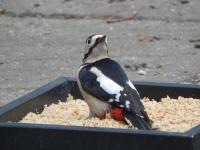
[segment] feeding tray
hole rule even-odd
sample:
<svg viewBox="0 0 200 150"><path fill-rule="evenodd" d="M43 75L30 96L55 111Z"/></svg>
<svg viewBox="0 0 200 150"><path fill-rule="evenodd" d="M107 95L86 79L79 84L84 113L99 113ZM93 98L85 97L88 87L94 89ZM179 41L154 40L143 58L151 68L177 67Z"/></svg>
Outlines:
<svg viewBox="0 0 200 150"><path fill-rule="evenodd" d="M75 98L82 98L76 82L73 78L62 77L35 90L0 108L0 150L13 150L17 149L24 150L49 150L53 149L64 150L68 149L69 150L123 150L200 150L200 125L195 127L188 131L183 133L174 132L150 131L127 129L102 128L86 127L72 126L54 125L40 124L16 123L20 120L28 113L32 112L36 113L40 112L44 109L44 105L48 104L56 103L60 100L65 101L69 93ZM142 97L146 97L157 100L167 96L167 95L172 98L177 98L178 96L187 97L200 98L200 86L196 85L173 84L165 83L137 82L133 82Z"/></svg>

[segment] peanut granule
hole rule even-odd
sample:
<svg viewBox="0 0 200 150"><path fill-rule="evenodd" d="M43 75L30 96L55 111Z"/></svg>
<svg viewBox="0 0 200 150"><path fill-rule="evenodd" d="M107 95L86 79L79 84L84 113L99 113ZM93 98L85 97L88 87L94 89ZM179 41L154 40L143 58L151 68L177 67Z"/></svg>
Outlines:
<svg viewBox="0 0 200 150"><path fill-rule="evenodd" d="M153 100L151 101L147 98L143 98L143 103L147 112L149 116L153 122L153 127L154 127L161 131L184 132L200 124L200 100L198 99L178 97L178 99L171 99L168 97L162 98L160 102L157 102ZM130 128L126 123L117 121L111 118L109 113L107 114L105 119L100 119L96 117L88 119L87 118L89 115L89 109L87 103L80 99L74 100L72 96L69 96L66 102L59 101L58 104L45 105L43 112L39 114L34 113L30 112L19 122L26 123L31 123L54 124L67 125L80 126L99 127L118 128Z"/></svg>

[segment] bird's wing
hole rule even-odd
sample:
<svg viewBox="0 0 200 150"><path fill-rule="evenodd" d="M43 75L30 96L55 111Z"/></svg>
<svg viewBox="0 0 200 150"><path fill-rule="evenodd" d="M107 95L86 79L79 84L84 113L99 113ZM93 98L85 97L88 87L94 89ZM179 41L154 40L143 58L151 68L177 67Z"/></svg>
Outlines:
<svg viewBox="0 0 200 150"><path fill-rule="evenodd" d="M100 70L96 67L92 67L88 68L86 67L82 69L79 73L79 79L83 90L95 97L99 99L109 103L115 106L124 108L125 110L132 111L136 113L137 113L144 109L144 107L140 101L140 97L137 91L129 80L125 81L119 81L122 83L114 82L117 81L112 79L116 79L110 75L106 75ZM120 79L120 75L116 78ZM121 74L118 71L117 74Z"/></svg>
<svg viewBox="0 0 200 150"><path fill-rule="evenodd" d="M110 103L108 102L113 102L114 105L115 103L114 99L115 100L117 92L120 93L120 91L122 88L117 84L113 82L107 78L99 78L92 72L86 68L83 68L79 73L79 78L81 85L82 89L86 92L97 98L101 100Z"/></svg>

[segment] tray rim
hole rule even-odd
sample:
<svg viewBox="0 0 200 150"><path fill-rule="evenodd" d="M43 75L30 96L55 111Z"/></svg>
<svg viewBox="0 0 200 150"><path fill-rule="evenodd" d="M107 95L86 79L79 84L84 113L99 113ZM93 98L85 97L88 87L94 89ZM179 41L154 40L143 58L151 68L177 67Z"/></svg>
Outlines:
<svg viewBox="0 0 200 150"><path fill-rule="evenodd" d="M24 123L6 122L0 122L0 128L28 128L45 129L66 130L86 131L85 130L92 132L108 132L132 134L143 134L148 135L146 134L152 135L169 136L173 136L184 137L193 138L196 134L200 133L200 125L197 126L185 132L175 132L157 131L153 131L135 130L129 129L109 128L91 127L71 126L60 125L42 124ZM65 83L66 82L76 82L75 78L62 76L38 88L20 97L1 107L0 108L0 115L2 114L10 111L16 107L21 105L29 101L29 100L39 96L49 91L53 88L57 87ZM139 85L152 86L156 87L187 88L192 88L199 89L200 91L200 85L191 84L171 83L156 82L136 81L132 81L134 84Z"/></svg>
<svg viewBox="0 0 200 150"><path fill-rule="evenodd" d="M44 124L23 123L10 122L8 123L1 122L0 124L0 128L27 128L36 129L53 130L69 130L80 131L97 132L107 132L112 133L129 134L145 135L158 136L167 136L180 137L185 138L185 137L189 138L193 138L194 135L189 134L186 132L167 132L163 131L143 130L123 129L117 128L109 128L95 127L91 127L73 126L69 125L69 126L62 125Z"/></svg>

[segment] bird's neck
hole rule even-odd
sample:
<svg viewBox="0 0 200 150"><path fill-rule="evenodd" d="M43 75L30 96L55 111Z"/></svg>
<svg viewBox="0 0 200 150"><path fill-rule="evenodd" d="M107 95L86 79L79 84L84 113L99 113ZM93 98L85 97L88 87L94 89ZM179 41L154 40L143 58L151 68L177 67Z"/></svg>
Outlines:
<svg viewBox="0 0 200 150"><path fill-rule="evenodd" d="M109 58L108 55L103 54L101 55L95 55L97 56L91 55L85 60L84 61L83 63L93 63L102 59Z"/></svg>

